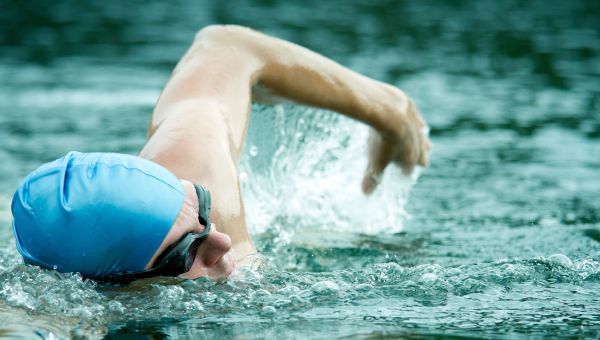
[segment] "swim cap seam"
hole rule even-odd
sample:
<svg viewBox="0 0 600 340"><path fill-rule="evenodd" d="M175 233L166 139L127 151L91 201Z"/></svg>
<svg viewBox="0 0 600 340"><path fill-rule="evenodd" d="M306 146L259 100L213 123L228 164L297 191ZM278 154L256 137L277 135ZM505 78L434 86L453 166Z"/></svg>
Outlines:
<svg viewBox="0 0 600 340"><path fill-rule="evenodd" d="M124 169L138 171L161 182L174 189L180 193L183 194L182 190L173 186L167 182L160 178L146 172L141 169L134 167L129 167L122 164L112 164L100 161L93 163L93 165L102 165L110 168L119 167L126 168ZM81 163L72 163L69 167L85 167L92 168L93 166L89 164ZM45 169L41 174L45 174L48 172L56 170L61 168L61 166L57 166ZM178 179L175 175L171 173L174 177ZM155 163L154 164L161 166L159 164Z"/></svg>
<svg viewBox="0 0 600 340"><path fill-rule="evenodd" d="M94 164L98 164L103 165L110 168L117 167L122 167L129 170L133 170L138 171L161 182L174 189L183 194L183 192L178 188L173 187L172 185L162 179L157 177L154 175L150 174L143 170L135 167L130 167L126 166L123 164L111 164L99 161ZM91 165L83 164L74 164L77 166L86 166L91 168ZM171 173L174 177L178 179L175 175ZM155 163L154 164L161 166L159 164Z"/></svg>
<svg viewBox="0 0 600 340"><path fill-rule="evenodd" d="M163 183L176 190L183 194L183 190L174 187L170 184L162 179L155 176L135 167L129 167L123 164L113 163L115 164L107 163L101 160L97 160L97 161L93 163L95 165L99 164L108 167L122 167L129 170L136 170L158 180ZM38 168L28 175L22 182L25 183L30 178L34 176L38 176L46 174L56 170L60 170L66 164L60 163L52 167L49 167L41 171L40 172ZM67 162L66 166L69 167L80 166L92 168L92 164L90 164L84 163L77 159L69 159L69 162ZM176 178L179 179L178 177L163 166L159 164L143 158L137 156L127 155L133 157L137 157L143 160L150 162L155 165L159 166L163 168L172 175ZM70 151L67 155L77 152L75 151Z"/></svg>

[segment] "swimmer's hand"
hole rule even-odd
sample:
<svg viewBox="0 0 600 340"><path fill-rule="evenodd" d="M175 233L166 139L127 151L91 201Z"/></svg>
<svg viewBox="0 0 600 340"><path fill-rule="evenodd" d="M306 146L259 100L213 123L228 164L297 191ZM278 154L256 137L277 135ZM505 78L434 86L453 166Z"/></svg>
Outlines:
<svg viewBox="0 0 600 340"><path fill-rule="evenodd" d="M390 162L394 162L401 167L404 174L410 175L416 166L428 166L428 154L431 144L426 134L427 126L417 109L413 101L405 95L404 108L399 109L395 112L390 112L390 125L386 131L379 131L371 129L368 141L368 163L362 183L362 189L365 194L371 194L380 182L385 169Z"/></svg>

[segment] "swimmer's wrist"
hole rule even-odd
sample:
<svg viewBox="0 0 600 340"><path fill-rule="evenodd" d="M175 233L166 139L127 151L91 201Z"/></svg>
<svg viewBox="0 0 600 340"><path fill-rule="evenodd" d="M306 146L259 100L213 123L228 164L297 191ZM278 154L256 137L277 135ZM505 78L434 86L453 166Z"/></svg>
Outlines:
<svg viewBox="0 0 600 340"><path fill-rule="evenodd" d="M377 96L372 97L378 99L370 102L369 115L373 118L373 122L368 122L370 126L380 133L383 137L387 137L391 138L395 137L398 132L398 128L405 122L412 99L401 90L394 86L381 82L377 82L380 88L376 90Z"/></svg>

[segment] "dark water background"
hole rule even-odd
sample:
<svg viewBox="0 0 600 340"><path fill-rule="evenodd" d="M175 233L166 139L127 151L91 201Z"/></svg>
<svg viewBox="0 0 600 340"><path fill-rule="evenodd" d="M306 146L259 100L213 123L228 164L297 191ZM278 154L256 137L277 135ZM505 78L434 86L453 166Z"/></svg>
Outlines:
<svg viewBox="0 0 600 340"><path fill-rule="evenodd" d="M225 337L268 337L311 338L392 336L414 338L437 336L508 338L600 337L600 46L600 1L571 1L371 1L258 0L250 1L1 1L0 8L0 336L85 337L148 335L154 338ZM149 114L170 72L198 29L212 23L242 24L300 43L370 76L395 84L413 96L430 125L434 146L430 168L422 172L415 186L392 171L385 179L386 186L370 201L344 188L357 188L365 127L327 112L288 105L272 107L255 105L245 157L241 165L249 221L259 247L270 263L266 269L244 271L229 282L217 284L203 280L180 283L160 282L117 290L99 287L76 276L57 274L22 265L11 234L10 198L20 179L34 168L71 150L135 153L142 147Z"/></svg>

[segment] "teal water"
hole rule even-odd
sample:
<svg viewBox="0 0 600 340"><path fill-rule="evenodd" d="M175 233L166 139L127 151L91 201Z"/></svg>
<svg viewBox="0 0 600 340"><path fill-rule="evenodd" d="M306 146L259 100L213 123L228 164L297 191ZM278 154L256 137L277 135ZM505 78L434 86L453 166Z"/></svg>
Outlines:
<svg viewBox="0 0 600 340"><path fill-rule="evenodd" d="M87 338L146 335L152 338L234 337L239 338L381 338L477 337L492 338L599 338L600 332L600 130L600 7L596 1L326 1L255 0L251 1L106 1L94 4L81 1L6 1L0 3L0 278L0 337ZM370 76L395 84L413 96L430 125L433 148L430 167L411 179L388 170L382 188L370 199L359 194L359 181L364 162L365 127L329 112L291 105L254 105L245 154L240 167L249 224L266 265L241 270L226 282L194 281L154 281L117 289L98 286L75 275L60 274L22 265L11 232L10 198L20 179L39 165L70 150L136 153L143 144L149 114L174 64L186 48L197 29L209 23L240 23L303 44Z"/></svg>

